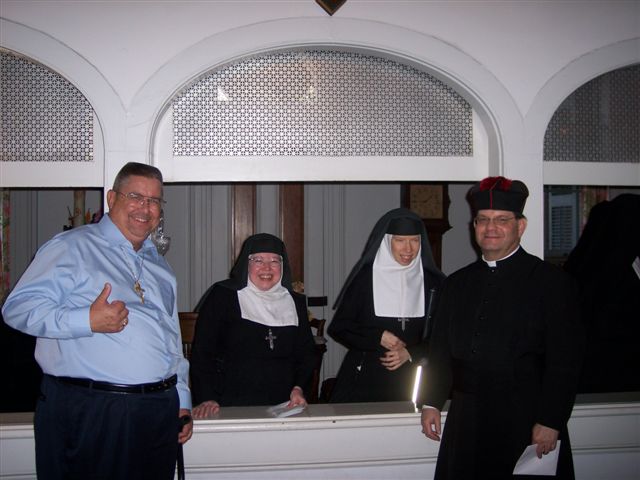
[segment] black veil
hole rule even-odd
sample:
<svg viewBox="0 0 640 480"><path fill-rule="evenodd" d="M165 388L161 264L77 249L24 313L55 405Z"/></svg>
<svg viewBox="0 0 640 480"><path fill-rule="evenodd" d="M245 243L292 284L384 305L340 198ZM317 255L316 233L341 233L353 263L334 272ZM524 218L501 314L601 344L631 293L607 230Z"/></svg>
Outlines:
<svg viewBox="0 0 640 480"><path fill-rule="evenodd" d="M404 218L410 219L419 222L420 226L421 246L421 257L423 269L425 273L425 283L427 280L427 273L438 278L443 279L445 276L438 268L435 263L428 238L426 228L422 219L416 214L410 210L405 208L396 208L383 215L376 223L367 241L360 259L355 265L348 276L333 306L336 310L343 299L345 293L355 278L362 269L365 266L373 263L379 247L387 231L392 220Z"/></svg>

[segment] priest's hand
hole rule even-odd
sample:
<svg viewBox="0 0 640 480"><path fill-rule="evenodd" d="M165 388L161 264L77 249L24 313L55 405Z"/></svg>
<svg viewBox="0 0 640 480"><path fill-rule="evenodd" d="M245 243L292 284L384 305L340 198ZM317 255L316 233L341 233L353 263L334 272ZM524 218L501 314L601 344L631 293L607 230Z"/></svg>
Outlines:
<svg viewBox="0 0 640 480"><path fill-rule="evenodd" d="M302 388L298 386L294 386L290 394L290 400L286 408L292 408L296 406L300 406L307 407L307 402L304 395Z"/></svg>
<svg viewBox="0 0 640 480"><path fill-rule="evenodd" d="M92 332L103 333L117 333L122 331L128 324L128 316L129 312L124 302L118 300L109 302L108 298L112 290L110 283L105 283L104 287L90 307L89 315L90 327Z"/></svg>
<svg viewBox="0 0 640 480"><path fill-rule="evenodd" d="M406 344L395 335L389 331L385 330L381 337L380 344L385 348L392 351L401 349L406 347Z"/></svg>
<svg viewBox="0 0 640 480"><path fill-rule="evenodd" d="M433 407L423 407L421 415L422 432L430 439L436 441L440 441L441 429L441 412L437 409Z"/></svg>
<svg viewBox="0 0 640 480"><path fill-rule="evenodd" d="M216 401L210 400L201 403L192 409L193 418L198 419L202 419L210 417L218 413L220 409L219 405Z"/></svg>
<svg viewBox="0 0 640 480"><path fill-rule="evenodd" d="M410 355L407 349L403 347L402 349L396 350L387 351L383 357L380 357L380 360L383 366L388 370L392 371L397 369L405 363L411 359Z"/></svg>
<svg viewBox="0 0 640 480"><path fill-rule="evenodd" d="M532 445L536 444L536 453L539 459L543 456L556 449L559 431L549 427L547 427L537 423L534 426L532 432Z"/></svg>
<svg viewBox="0 0 640 480"><path fill-rule="evenodd" d="M179 409L179 414L180 420L184 422L181 430L178 435L178 441L181 445L185 443L192 437L193 429L193 422L190 410L186 409Z"/></svg>

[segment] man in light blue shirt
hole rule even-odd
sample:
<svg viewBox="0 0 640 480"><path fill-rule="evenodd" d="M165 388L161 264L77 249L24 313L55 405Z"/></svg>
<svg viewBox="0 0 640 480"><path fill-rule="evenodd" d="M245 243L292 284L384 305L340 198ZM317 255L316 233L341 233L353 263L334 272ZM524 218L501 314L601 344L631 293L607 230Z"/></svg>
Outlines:
<svg viewBox="0 0 640 480"><path fill-rule="evenodd" d="M43 245L3 306L4 321L12 327L37 337L35 355L44 375L35 415L36 465L39 479L97 478L114 479L173 479L179 443L187 442L192 433L190 392L187 385L188 363L183 356L176 300L176 278L165 259L159 255L149 236L159 223L163 201L162 174L156 167L129 162L121 170L107 196L109 211L98 224L84 226L58 235ZM181 426L180 417L187 417L185 426Z"/></svg>

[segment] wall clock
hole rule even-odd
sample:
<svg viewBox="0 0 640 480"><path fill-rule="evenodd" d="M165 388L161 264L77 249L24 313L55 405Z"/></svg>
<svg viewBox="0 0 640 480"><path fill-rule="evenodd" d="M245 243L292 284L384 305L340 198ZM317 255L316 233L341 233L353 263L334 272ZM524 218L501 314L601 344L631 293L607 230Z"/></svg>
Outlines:
<svg viewBox="0 0 640 480"><path fill-rule="evenodd" d="M441 267L442 235L451 228L448 219L448 212L450 201L448 195L448 188L447 184L441 183L412 183L402 185L401 193L402 197L402 206L408 208L416 213L423 221L427 230L428 235L435 261L438 267Z"/></svg>
<svg viewBox="0 0 640 480"><path fill-rule="evenodd" d="M442 184L409 184L409 208L424 219L443 219L445 214L445 208L444 204L445 192L446 187Z"/></svg>

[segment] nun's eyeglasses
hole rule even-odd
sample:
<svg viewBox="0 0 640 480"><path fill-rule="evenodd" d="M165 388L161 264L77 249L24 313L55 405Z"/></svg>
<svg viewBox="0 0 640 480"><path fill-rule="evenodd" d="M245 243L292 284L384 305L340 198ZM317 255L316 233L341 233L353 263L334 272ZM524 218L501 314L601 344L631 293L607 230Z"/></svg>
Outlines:
<svg viewBox="0 0 640 480"><path fill-rule="evenodd" d="M272 268L277 269L281 267L282 263L282 257L267 259L260 256L254 256L252 255L248 257L249 261L257 267L261 268L266 266L270 266Z"/></svg>

